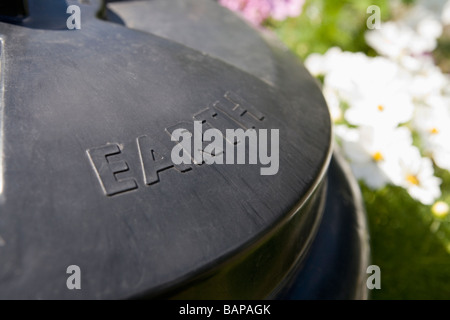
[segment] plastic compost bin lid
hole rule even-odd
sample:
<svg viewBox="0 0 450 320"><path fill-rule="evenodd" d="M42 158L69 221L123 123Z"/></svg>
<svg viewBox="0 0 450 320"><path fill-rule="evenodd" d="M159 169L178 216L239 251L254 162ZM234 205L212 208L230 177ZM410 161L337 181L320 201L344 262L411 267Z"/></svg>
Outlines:
<svg viewBox="0 0 450 320"><path fill-rule="evenodd" d="M331 127L327 108L318 85L300 63L284 49L214 2L206 0L115 2L100 10L110 21L99 19L100 1L28 0L27 8L0 11L0 262L0 298L115 298L148 297L265 298L279 285L295 263L306 251L320 219L323 201L324 177L330 156ZM178 144L172 140L177 128L192 135L192 147L204 152L209 143L201 134L213 127L225 134L227 129L252 129L260 143L267 132L268 154L273 156L271 164L264 162L263 145L250 152L250 139L245 139L230 148L237 152L241 143L245 145L245 164L211 164L203 163L174 164L172 153ZM68 30L66 9L73 3L81 8L81 30ZM81 271L81 290L67 290L68 266L77 265ZM209 154L226 162L228 140L218 139L225 151ZM279 146L273 144L274 130L279 130ZM254 152L258 153L254 164L248 163Z"/></svg>

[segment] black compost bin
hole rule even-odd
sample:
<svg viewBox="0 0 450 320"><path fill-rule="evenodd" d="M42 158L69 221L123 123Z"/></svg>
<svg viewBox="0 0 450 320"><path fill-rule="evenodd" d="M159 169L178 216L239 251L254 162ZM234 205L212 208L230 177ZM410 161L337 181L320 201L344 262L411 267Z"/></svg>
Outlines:
<svg viewBox="0 0 450 320"><path fill-rule="evenodd" d="M272 298L295 299L346 299L367 297L365 284L369 250L367 229L358 189L344 163L332 154L332 128L327 107L318 85L297 59L270 34L255 30L235 15L211 0L97 1L30 0L1 3L0 9L0 299L115 299L130 298L251 299ZM80 7L80 29L68 30L67 20L74 11L66 12L69 4ZM81 289L68 288L70 265L80 269ZM206 137L208 128L223 136ZM228 138L227 130L245 135ZM182 156L183 162L174 161L174 155ZM176 132L184 139L175 140Z"/></svg>

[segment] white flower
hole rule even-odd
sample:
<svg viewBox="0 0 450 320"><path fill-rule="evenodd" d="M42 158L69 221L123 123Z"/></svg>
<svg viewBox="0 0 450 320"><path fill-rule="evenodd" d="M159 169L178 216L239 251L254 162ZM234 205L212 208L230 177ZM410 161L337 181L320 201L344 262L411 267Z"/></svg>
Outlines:
<svg viewBox="0 0 450 320"><path fill-rule="evenodd" d="M381 29L369 31L365 35L367 43L378 52L378 53L394 60L400 60L402 56L406 55L413 56L419 56L432 51L437 47L437 37L430 37L421 35L405 24L396 22L386 22L382 24Z"/></svg>
<svg viewBox="0 0 450 320"><path fill-rule="evenodd" d="M327 71L325 64L325 56L318 53L313 53L308 56L304 62L305 65L309 72L315 77L322 75L325 75Z"/></svg>
<svg viewBox="0 0 450 320"><path fill-rule="evenodd" d="M398 92L387 87L385 90L374 90L373 93L369 94L357 99L353 99L351 106L345 113L345 119L351 124L355 125L372 126L383 130L396 127L398 125L407 122L412 118L413 108L411 97L407 94L403 92Z"/></svg>
<svg viewBox="0 0 450 320"><path fill-rule="evenodd" d="M343 63L346 64L345 59L349 58L340 48L336 47L331 47L326 53L322 55L317 53L310 54L305 61L305 65L309 71L313 76L325 75L332 70L336 69L338 67Z"/></svg>
<svg viewBox="0 0 450 320"><path fill-rule="evenodd" d="M428 158L422 158L419 151L416 147L411 147L404 151L401 155L398 163L399 169L393 180L394 184L402 187L407 190L411 197L426 205L431 205L435 200L441 196L440 185L442 180L434 176L434 171L432 161Z"/></svg>
<svg viewBox="0 0 450 320"><path fill-rule="evenodd" d="M415 112L413 124L414 128L422 135L422 138L426 138L431 141L438 139L439 136L443 135L445 136L450 133L450 117L449 110L444 106L436 102L435 107L423 106L418 106Z"/></svg>
<svg viewBox="0 0 450 320"><path fill-rule="evenodd" d="M450 0L448 0L444 7L442 11L442 16L441 18L444 25L450 25Z"/></svg>
<svg viewBox="0 0 450 320"><path fill-rule="evenodd" d="M412 11L414 11L414 9L423 15L427 15L437 20L441 20L444 25L449 24L450 22L450 0L419 0L416 4Z"/></svg>
<svg viewBox="0 0 450 320"><path fill-rule="evenodd" d="M316 54L312 54L305 60L305 65L313 76L318 76L322 75L326 76L323 88L323 93L329 107L332 120L337 121L341 120L343 117L342 111L340 107L342 101L346 101L348 93L354 91L353 86L355 77L349 71L354 70L355 64L362 65L367 62L367 57L361 53L342 52L341 48L333 47L327 51L324 55ZM361 68L357 67L356 70Z"/></svg>
<svg viewBox="0 0 450 320"><path fill-rule="evenodd" d="M390 183L405 188L411 197L427 205L431 205L441 194L440 188L441 180L434 176L434 168L431 159L422 157L418 148L412 145L412 128L419 134L424 153L433 158L436 165L450 171L450 77L446 75L436 66L430 53L436 48L438 37L442 34L444 17L448 14L450 22L450 0L417 0L417 5L412 7L402 19L384 24L380 30L370 31L366 35L367 42L384 57L371 58L362 53L343 52L340 48L331 48L325 55L314 54L307 58L305 64L312 74L324 76L323 92L334 121L341 120L343 115L342 106L346 108L344 118L353 128L342 125L335 128L336 135L356 177L366 183L370 188L377 189ZM409 127L398 127L407 122Z"/></svg>
<svg viewBox="0 0 450 320"><path fill-rule="evenodd" d="M352 125L376 126L384 128L390 127L394 128L399 124L407 122L411 119L413 112L413 103L410 91L411 77L395 63L383 57L372 58L360 53L343 52L338 48L331 48L325 55L312 54L306 61L306 66L315 75L325 75L323 91L328 103L333 120L341 119L342 111L339 107L343 101L350 107L345 114L345 119Z"/></svg>
<svg viewBox="0 0 450 320"><path fill-rule="evenodd" d="M377 189L382 187L391 182L393 177L395 178L398 174L398 160L403 150L411 147L412 141L411 135L408 129L404 128L400 128L389 130L376 130L372 127L363 127L352 129L345 126L336 126L336 134L341 140L344 153L350 161L352 169L356 177L364 181L370 188Z"/></svg>
<svg viewBox="0 0 450 320"><path fill-rule="evenodd" d="M323 94L327 103L330 113L331 118L333 122L337 122L343 119L343 115L342 110L340 106L340 100L336 91L330 88L326 87L323 90Z"/></svg>
<svg viewBox="0 0 450 320"><path fill-rule="evenodd" d="M443 28L441 20L441 16L445 4L445 0L421 0L416 3L402 18L396 21L391 21L383 23L381 29L369 31L365 34L367 43L379 53L399 63L404 67L411 70L417 70L422 63L422 60L427 61L431 60L427 54L433 51L437 46L437 39L443 34Z"/></svg>
<svg viewBox="0 0 450 320"><path fill-rule="evenodd" d="M415 102L419 105L432 105L432 101L444 95L444 90L450 86L450 82L447 76L442 73L441 69L433 64L426 64L421 67L417 72L415 72L410 85L410 92Z"/></svg>
<svg viewBox="0 0 450 320"><path fill-rule="evenodd" d="M418 33L420 36L425 37L437 39L441 36L443 31L443 27L441 21L441 16L446 0L420 0L414 5L410 9L401 21L406 24Z"/></svg>
<svg viewBox="0 0 450 320"><path fill-rule="evenodd" d="M382 128L393 128L400 124L407 122L412 118L414 105L409 91L410 77L394 63L382 57L372 58L367 57L364 59L358 59L349 69L345 75L341 75L335 72L330 72L328 77L325 80L326 85L336 88L340 94L341 98L347 102L350 108L345 112L345 118L350 124L355 125L372 126Z"/></svg>
<svg viewBox="0 0 450 320"><path fill-rule="evenodd" d="M355 94L359 94L359 89L365 87L368 81L368 77L373 76L373 69L370 68L372 59L362 53L357 53L337 51L334 47L330 51L325 54L326 59L327 71L324 81L324 85L337 91L343 100L347 100L355 96Z"/></svg>
<svg viewBox="0 0 450 320"><path fill-rule="evenodd" d="M369 31L365 34L366 42L380 54L393 59L396 59L404 54L409 54L409 44L414 40L414 32L408 27L398 23L392 22L385 22L380 29Z"/></svg>
<svg viewBox="0 0 450 320"><path fill-rule="evenodd" d="M450 153L449 138L447 135L446 139L442 139L438 140L438 142L432 145L431 153L436 164L439 167L450 171Z"/></svg>
<svg viewBox="0 0 450 320"><path fill-rule="evenodd" d="M436 96L434 100L430 100L432 107L426 106L421 106L417 107L414 118L413 125L421 137L421 141L425 151L432 156L437 166L450 171L450 111L448 108L450 101Z"/></svg>
<svg viewBox="0 0 450 320"><path fill-rule="evenodd" d="M345 154L350 160L352 169L356 177L362 180L370 187L374 189L378 189L389 183L405 188L411 197L427 205L431 205L441 195L440 186L441 180L434 176L433 164L429 158L422 158L418 149L411 144L412 140L409 130L405 128L398 128L391 131L378 131L370 127L362 127L355 129L351 129L344 126L337 126L336 133L342 140L342 146Z"/></svg>

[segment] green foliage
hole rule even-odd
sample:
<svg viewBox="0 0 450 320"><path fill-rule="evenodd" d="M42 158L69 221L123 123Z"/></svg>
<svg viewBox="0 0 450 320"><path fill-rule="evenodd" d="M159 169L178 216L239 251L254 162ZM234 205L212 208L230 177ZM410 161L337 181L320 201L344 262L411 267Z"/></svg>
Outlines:
<svg viewBox="0 0 450 320"><path fill-rule="evenodd" d="M269 21L268 25L276 30L276 31L285 44L299 56L304 59L309 54L313 52L324 53L332 46L338 46L346 50L355 52L360 51L373 55L375 53L365 43L364 36L367 20L370 16L367 12L367 8L372 5L376 5L380 7L381 11L381 16L383 21L390 17L390 12L388 4L388 0L346 0L340 1L318 0L307 0L304 9L304 13L298 18L294 18L288 19L283 22Z"/></svg>
<svg viewBox="0 0 450 320"><path fill-rule="evenodd" d="M448 228L450 222L448 216L441 220L433 217L429 207L422 205L411 199L404 189L393 187L388 187L375 192L362 185L363 194L366 204L366 209L368 214L371 236L372 263L381 267L381 290L375 290L371 292L373 299L448 299L450 295L450 267L450 260L448 240L450 235ZM450 178L447 173L446 197L450 197L449 188Z"/></svg>
<svg viewBox="0 0 450 320"><path fill-rule="evenodd" d="M437 63L444 72L450 73L450 58L449 60L450 54L450 26L447 26L447 28L445 28L443 36L439 39L438 46L437 50L434 53L434 57Z"/></svg>

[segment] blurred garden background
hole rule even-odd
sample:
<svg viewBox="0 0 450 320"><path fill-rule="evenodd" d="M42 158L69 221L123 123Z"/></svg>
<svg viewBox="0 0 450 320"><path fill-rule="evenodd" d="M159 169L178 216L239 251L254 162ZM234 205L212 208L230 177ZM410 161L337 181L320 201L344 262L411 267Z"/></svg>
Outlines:
<svg viewBox="0 0 450 320"><path fill-rule="evenodd" d="M450 0L229 0L219 0L223 5L237 12L256 26L273 30L280 38L305 64L310 71L321 83L335 126L336 142L349 162L360 183L368 216L371 235L372 263L381 267L381 290L371 290L371 299L450 299L450 291L450 76Z"/></svg>

